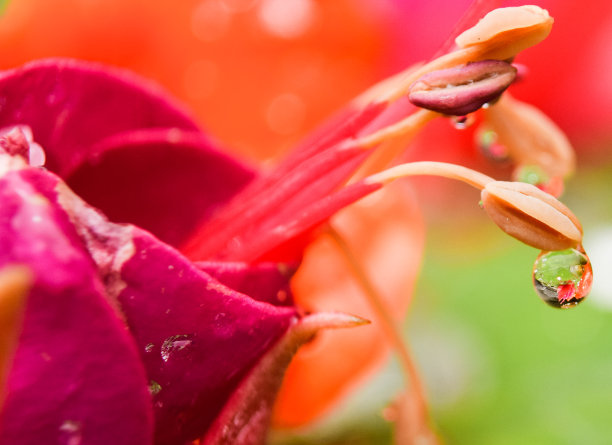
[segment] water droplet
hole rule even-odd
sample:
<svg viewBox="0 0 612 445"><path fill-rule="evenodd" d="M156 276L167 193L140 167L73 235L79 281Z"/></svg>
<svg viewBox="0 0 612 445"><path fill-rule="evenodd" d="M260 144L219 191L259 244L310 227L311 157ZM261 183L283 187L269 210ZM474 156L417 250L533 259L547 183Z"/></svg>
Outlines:
<svg viewBox="0 0 612 445"><path fill-rule="evenodd" d="M60 435L59 439L59 443L63 445L80 445L82 442L82 428L81 423L73 420L65 420L59 428Z"/></svg>
<svg viewBox="0 0 612 445"><path fill-rule="evenodd" d="M164 341L161 347L161 357L166 363L172 355L190 346L192 342L191 335L176 335L168 338Z"/></svg>
<svg viewBox="0 0 612 445"><path fill-rule="evenodd" d="M498 142L498 136L496 132L486 127L481 127L476 133L476 142L478 147L485 157L496 162L503 162L508 160L509 153L506 146L503 145Z"/></svg>
<svg viewBox="0 0 612 445"><path fill-rule="evenodd" d="M157 395L162 389L161 385L158 382L151 380L149 384L149 391L151 394L153 396Z"/></svg>
<svg viewBox="0 0 612 445"><path fill-rule="evenodd" d="M536 292L544 302L556 308L567 308L572 307L583 301L590 291L593 277L590 260L580 247L579 249L568 249L560 251L541 252L535 262L533 272L533 280Z"/></svg>
<svg viewBox="0 0 612 445"><path fill-rule="evenodd" d="M146 353L147 352L148 353L152 351L154 347L154 344L152 343L150 343L146 345L144 349Z"/></svg>
<svg viewBox="0 0 612 445"><path fill-rule="evenodd" d="M452 124L454 128L458 130L462 130L467 128L469 127L474 123L475 119L473 115L471 114L467 114L469 115L459 116L451 116L450 119Z"/></svg>

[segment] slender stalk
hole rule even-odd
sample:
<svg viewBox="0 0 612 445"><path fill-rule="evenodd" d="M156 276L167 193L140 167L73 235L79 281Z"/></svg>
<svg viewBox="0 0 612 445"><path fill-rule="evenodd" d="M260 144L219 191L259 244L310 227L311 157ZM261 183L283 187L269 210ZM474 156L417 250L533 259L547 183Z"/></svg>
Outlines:
<svg viewBox="0 0 612 445"><path fill-rule="evenodd" d="M391 315L362 266L344 239L333 227L329 226L328 233L332 239L336 244L365 294L368 301L374 311L379 323L383 328L399 360L404 372L404 376L406 383L406 387L411 389L414 394L422 413L423 417L426 418L427 414L426 400L416 366L412 360L408 347L404 341L399 326Z"/></svg>
<svg viewBox="0 0 612 445"><path fill-rule="evenodd" d="M495 181L493 178L468 168L448 163L424 161L403 164L396 166L370 176L364 179L365 183L370 183L386 184L400 178L411 176L427 175L445 177L451 179L459 180L481 190L490 182Z"/></svg>

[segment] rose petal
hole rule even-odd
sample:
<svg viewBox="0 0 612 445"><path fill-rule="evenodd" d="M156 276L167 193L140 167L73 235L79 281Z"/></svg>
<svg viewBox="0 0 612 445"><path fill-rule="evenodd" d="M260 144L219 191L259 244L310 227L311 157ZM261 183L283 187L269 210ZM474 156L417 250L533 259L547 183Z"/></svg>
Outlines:
<svg viewBox="0 0 612 445"><path fill-rule="evenodd" d="M155 414L155 444L183 443L203 435L242 378L298 317L294 307L277 307L251 298L226 287L191 263L179 253L143 230L131 226L110 223L97 211L86 204L58 181L55 187L62 205L103 278L109 296L119 305L140 352L140 357L145 366Z"/></svg>
<svg viewBox="0 0 612 445"><path fill-rule="evenodd" d="M53 188L57 181L49 174L39 170L28 169L7 173L0 181L0 266L16 262L26 265L32 270L34 281L28 300L19 345L9 377L5 411L0 423L0 442L20 445L47 443L126 444L146 444L152 442L152 416L145 375L134 345L118 314L106 301L98 275L66 215L59 207L54 196Z"/></svg>
<svg viewBox="0 0 612 445"><path fill-rule="evenodd" d="M46 59L27 64L22 67L0 73L0 101L2 108L0 119L0 128L15 125L28 125L32 130L34 140L45 149L47 156L47 167L61 176L69 175L88 155L89 149L97 142L109 136L130 130L161 127L197 131L198 127L192 118L157 86L152 83L126 71L104 67L98 64L67 59Z"/></svg>
<svg viewBox="0 0 612 445"><path fill-rule="evenodd" d="M255 176L251 169L212 147L211 143L201 133L181 131L177 129L152 129L122 133L108 138L92 147L90 156L67 180L69 185L90 204L100 209L112 220L118 222L128 222L149 230L162 240L173 245L179 245L222 204L228 200Z"/></svg>
<svg viewBox="0 0 612 445"><path fill-rule="evenodd" d="M306 316L290 327L287 332L259 362L240 384L201 442L206 445L221 445L230 443L234 445L255 445L264 443L269 425L274 400L286 369L291 359L300 346L310 340L321 330L325 328L342 328L359 326L369 322L360 318L340 313L320 313Z"/></svg>
<svg viewBox="0 0 612 445"><path fill-rule="evenodd" d="M178 253L146 233L136 229L134 235L135 254L122 266L121 277L126 287L118 297L131 330L138 344L153 389L157 444L174 444L196 439L206 431L244 375L279 338L296 318L296 310L291 307L277 307L257 301L228 288L197 268Z"/></svg>
<svg viewBox="0 0 612 445"><path fill-rule="evenodd" d="M226 286L236 291L247 295L256 300L270 303L277 306L286 306L293 305L293 298L288 282L295 272L296 267L283 263L262 263L251 265L244 263L220 262L199 262L195 264L201 269L209 274Z"/></svg>

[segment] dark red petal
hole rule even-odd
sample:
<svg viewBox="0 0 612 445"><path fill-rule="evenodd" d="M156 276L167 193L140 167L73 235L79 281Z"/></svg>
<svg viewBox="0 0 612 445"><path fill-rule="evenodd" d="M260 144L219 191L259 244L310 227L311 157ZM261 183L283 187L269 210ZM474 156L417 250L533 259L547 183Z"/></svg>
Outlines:
<svg viewBox="0 0 612 445"><path fill-rule="evenodd" d="M367 320L340 313L320 313L306 316L291 325L285 334L266 354L240 383L200 443L204 445L258 445L264 443L266 439L274 402L286 369L291 359L301 345L312 339L321 329L354 327L368 323Z"/></svg>
<svg viewBox="0 0 612 445"><path fill-rule="evenodd" d="M248 296L230 289L191 263L178 252L146 232L133 226L109 223L104 217L59 183L48 181L52 174L29 168L23 175L48 196L60 195L62 206L97 266L113 302L119 306L136 343L147 373L147 380L152 394L155 419L155 444L182 444L202 436L219 413L243 377L299 317L295 307L279 307L252 299ZM280 278L271 274L278 285ZM290 276L285 276L285 287Z"/></svg>
<svg viewBox="0 0 612 445"><path fill-rule="evenodd" d="M64 59L48 59L30 63L18 68L0 73L0 102L2 106L0 117L0 128L21 124L31 126L34 140L45 149L47 157L47 167L61 176L66 176L88 156L89 149L97 142L109 136L131 130L161 127L197 131L198 127L192 118L156 85L126 71L102 66L95 63Z"/></svg>
<svg viewBox="0 0 612 445"><path fill-rule="evenodd" d="M286 306L293 305L293 298L289 284L289 280L295 272L297 266L284 263L263 263L252 265L236 262L199 262L195 264L202 270L211 275L220 282L233 290L247 295L256 300L270 303L277 306Z"/></svg>
<svg viewBox="0 0 612 445"><path fill-rule="evenodd" d="M200 133L181 131L177 129L151 129L118 134L104 140L92 147L90 155L67 180L72 189L88 203L100 209L113 221L133 223L150 231L163 241L176 246L183 242L196 228L255 176L251 169L212 147L211 142Z"/></svg>
<svg viewBox="0 0 612 445"><path fill-rule="evenodd" d="M134 229L134 254L121 268L121 277L126 287L118 297L131 330L139 346L154 392L154 406L156 421L156 443L160 445L183 443L203 435L246 373L274 344L297 318L296 309L291 307L279 307L256 301L223 285L206 273L200 270L174 250L144 232Z"/></svg>
<svg viewBox="0 0 612 445"><path fill-rule="evenodd" d="M119 315L108 303L93 263L85 251L67 216L60 208L51 190L57 181L45 172L28 170L8 173L0 181L0 266L14 263L27 265L34 273L34 285L28 297L22 333L8 381L8 392L0 425L0 444L40 445L44 443L121 444L150 444L152 440L152 425L151 398L147 388L145 373L133 341ZM43 196L39 187L47 189Z"/></svg>

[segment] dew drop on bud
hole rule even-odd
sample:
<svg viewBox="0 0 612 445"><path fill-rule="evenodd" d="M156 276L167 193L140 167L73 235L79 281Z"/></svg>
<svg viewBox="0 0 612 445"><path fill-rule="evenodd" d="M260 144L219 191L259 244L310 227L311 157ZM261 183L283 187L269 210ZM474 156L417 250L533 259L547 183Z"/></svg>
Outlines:
<svg viewBox="0 0 612 445"><path fill-rule="evenodd" d="M473 124L475 119L473 115L469 114L468 115L458 116L451 116L450 119L451 123L455 129L459 130L463 130L469 127Z"/></svg>
<svg viewBox="0 0 612 445"><path fill-rule="evenodd" d="M591 264L589 259L583 251L572 248L559 251L542 251L535 261L533 272L533 282L537 293L541 299L551 306L558 308L567 308L572 307L584 300L590 291L593 277Z"/></svg>

